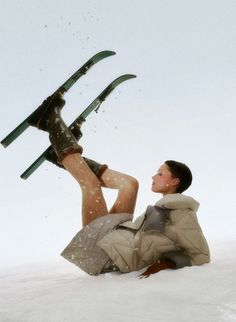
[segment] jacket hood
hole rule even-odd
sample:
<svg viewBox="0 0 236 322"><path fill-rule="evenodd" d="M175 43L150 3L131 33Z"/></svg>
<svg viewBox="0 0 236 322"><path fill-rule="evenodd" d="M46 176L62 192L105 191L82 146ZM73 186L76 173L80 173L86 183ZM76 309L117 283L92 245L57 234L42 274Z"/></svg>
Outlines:
<svg viewBox="0 0 236 322"><path fill-rule="evenodd" d="M168 194L166 195L155 204L155 205L163 208L172 209L180 209L187 208L193 210L195 213L198 209L200 204L193 198L189 196L183 195L179 193L174 193L176 194Z"/></svg>

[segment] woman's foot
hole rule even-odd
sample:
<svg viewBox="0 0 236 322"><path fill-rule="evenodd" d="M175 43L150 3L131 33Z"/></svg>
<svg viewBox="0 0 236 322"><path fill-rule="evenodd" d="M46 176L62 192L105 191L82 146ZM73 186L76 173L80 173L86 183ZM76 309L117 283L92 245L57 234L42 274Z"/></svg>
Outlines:
<svg viewBox="0 0 236 322"><path fill-rule="evenodd" d="M61 110L65 104L64 96L62 92L57 92L53 96L49 96L38 108L29 119L29 124L32 126L36 127L41 130L46 131L48 132L50 123L55 122Z"/></svg>

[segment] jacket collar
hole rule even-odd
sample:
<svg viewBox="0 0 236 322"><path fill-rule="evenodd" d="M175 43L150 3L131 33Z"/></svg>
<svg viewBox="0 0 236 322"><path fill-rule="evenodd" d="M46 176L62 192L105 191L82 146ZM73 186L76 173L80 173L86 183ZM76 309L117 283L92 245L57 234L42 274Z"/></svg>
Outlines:
<svg viewBox="0 0 236 322"><path fill-rule="evenodd" d="M174 193L176 194L168 194L166 195L158 201L155 205L161 207L171 209L185 209L187 208L192 210L196 212L198 209L200 204L196 200L189 196L183 195L179 193Z"/></svg>

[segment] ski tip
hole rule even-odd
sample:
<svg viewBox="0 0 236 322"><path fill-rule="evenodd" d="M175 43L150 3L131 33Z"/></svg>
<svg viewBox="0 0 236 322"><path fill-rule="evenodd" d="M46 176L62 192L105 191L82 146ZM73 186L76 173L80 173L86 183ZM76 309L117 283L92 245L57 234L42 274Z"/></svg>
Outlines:
<svg viewBox="0 0 236 322"><path fill-rule="evenodd" d="M137 76L133 74L125 74L121 76L116 79L118 81L126 80L134 78L138 77Z"/></svg>
<svg viewBox="0 0 236 322"><path fill-rule="evenodd" d="M108 50L105 50L101 52L98 54L103 54L107 56L111 56L116 54L116 52Z"/></svg>
<svg viewBox="0 0 236 322"><path fill-rule="evenodd" d="M3 141L0 142L3 147L6 148L8 145Z"/></svg>
<svg viewBox="0 0 236 322"><path fill-rule="evenodd" d="M103 51L102 51L94 55L91 59L92 63L94 64L103 59L116 54L116 52L107 50Z"/></svg>
<svg viewBox="0 0 236 322"><path fill-rule="evenodd" d="M20 176L21 179L26 180L28 177L23 174Z"/></svg>
<svg viewBox="0 0 236 322"><path fill-rule="evenodd" d="M131 74L127 74L127 76L129 76L131 78L136 78L137 76L138 75Z"/></svg>

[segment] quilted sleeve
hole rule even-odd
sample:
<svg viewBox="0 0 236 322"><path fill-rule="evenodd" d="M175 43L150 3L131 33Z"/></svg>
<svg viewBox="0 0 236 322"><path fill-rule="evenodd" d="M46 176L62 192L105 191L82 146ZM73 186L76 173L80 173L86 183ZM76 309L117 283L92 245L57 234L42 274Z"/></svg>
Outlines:
<svg viewBox="0 0 236 322"><path fill-rule="evenodd" d="M166 259L171 261L175 263L176 267L175 268L177 269L182 268L188 266L192 266L190 257L182 252L180 251L171 251L173 252L168 252L162 255L161 259L166 260Z"/></svg>
<svg viewBox="0 0 236 322"><path fill-rule="evenodd" d="M170 226L170 230L174 237L177 248L185 254L186 254L190 257L192 265L200 265L204 263L208 263L210 260L209 248L200 226L197 219L196 213L190 210L181 210L176 211L176 216L172 218L173 220Z"/></svg>

